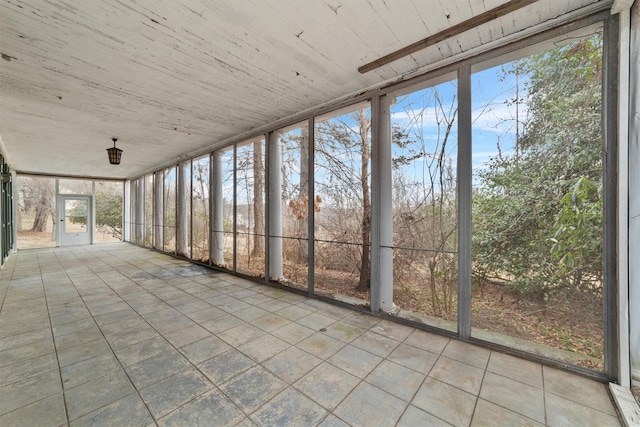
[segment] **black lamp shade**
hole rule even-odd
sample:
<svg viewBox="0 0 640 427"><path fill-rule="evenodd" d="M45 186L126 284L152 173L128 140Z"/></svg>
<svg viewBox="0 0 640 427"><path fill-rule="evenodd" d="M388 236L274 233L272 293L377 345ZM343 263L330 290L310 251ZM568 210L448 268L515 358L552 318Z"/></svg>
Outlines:
<svg viewBox="0 0 640 427"><path fill-rule="evenodd" d="M121 160L121 155L123 150L119 149L115 146L117 139L113 137L114 145L114 146L107 149L108 155L109 160L110 164L117 165L119 165Z"/></svg>

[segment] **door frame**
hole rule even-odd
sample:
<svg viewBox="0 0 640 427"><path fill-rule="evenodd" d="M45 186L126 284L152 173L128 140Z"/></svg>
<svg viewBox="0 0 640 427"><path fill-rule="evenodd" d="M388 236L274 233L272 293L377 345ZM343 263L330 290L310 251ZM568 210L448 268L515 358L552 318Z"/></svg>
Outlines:
<svg viewBox="0 0 640 427"><path fill-rule="evenodd" d="M94 226L94 213L93 200L92 196L84 195L79 195L59 194L57 197L57 216L58 232L57 234L58 246L65 246L88 245L93 244ZM77 232L65 233L65 205L67 200L85 200L87 203L87 217L86 232Z"/></svg>

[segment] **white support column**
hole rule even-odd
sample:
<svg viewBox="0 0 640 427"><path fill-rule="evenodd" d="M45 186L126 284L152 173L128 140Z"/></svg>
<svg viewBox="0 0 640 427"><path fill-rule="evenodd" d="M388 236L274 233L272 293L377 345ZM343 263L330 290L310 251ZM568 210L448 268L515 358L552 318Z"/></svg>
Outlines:
<svg viewBox="0 0 640 427"><path fill-rule="evenodd" d="M13 237L12 242L13 240L12 252L17 251L17 236L18 226L17 222L18 218L18 201L17 178L17 174L13 171L11 171L12 177L11 183L12 187L12 214L13 222L12 229Z"/></svg>
<svg viewBox="0 0 640 427"><path fill-rule="evenodd" d="M132 229L135 230L135 216L132 215L137 203L137 180L133 179L125 182L123 186L124 192L124 199L122 214L123 221L122 228L123 233L122 236L124 241L128 242L132 241Z"/></svg>
<svg viewBox="0 0 640 427"><path fill-rule="evenodd" d="M153 214L154 218L154 232L153 247L160 250L164 250L164 219L163 215L164 203L164 171L156 171L154 178L154 210Z"/></svg>
<svg viewBox="0 0 640 427"><path fill-rule="evenodd" d="M137 189L135 209L135 215L133 227L136 235L131 237L135 239L135 243L140 244L140 245L144 244L145 222L145 186L146 184L144 175L136 180L137 184Z"/></svg>
<svg viewBox="0 0 640 427"><path fill-rule="evenodd" d="M630 53L628 82L629 106L628 115L619 117L620 122L627 121L628 116L628 165L623 166L628 169L629 178L628 185L629 210L628 215L628 234L627 239L629 251L628 258L628 305L629 321L625 328L628 334L630 350L630 367L631 383L636 386L640 386L640 265L638 261L640 257L640 81L639 77L640 71L640 2L636 1L630 12L627 24L630 28L629 43L626 47ZM625 144L627 140L622 140L622 134L620 144ZM625 20L621 14L621 25ZM620 318L621 322L628 319ZM622 336L621 340L627 337Z"/></svg>
<svg viewBox="0 0 640 427"><path fill-rule="evenodd" d="M186 183L186 166L184 163L177 166L177 192L176 199L177 203L176 208L176 253L179 255L190 257L190 254L188 250L188 244L187 209L186 196L191 197L190 192L190 188L187 188Z"/></svg>
<svg viewBox="0 0 640 427"><path fill-rule="evenodd" d="M211 240L210 244L211 248L211 260L214 265L224 266L224 227L223 214L224 210L223 191L223 180L222 155L220 151L215 151L212 156L211 165L212 183L211 187L212 207L212 225Z"/></svg>
<svg viewBox="0 0 640 427"><path fill-rule="evenodd" d="M60 222L60 220L64 218L64 213L60 213L59 193L59 178L55 178L55 194L54 205L56 206L55 219L53 229L53 238L56 242L56 246L61 246Z"/></svg>
<svg viewBox="0 0 640 427"><path fill-rule="evenodd" d="M374 278L379 281L379 310L389 313L394 313L398 311L393 299L393 230L392 155L391 108L392 98L389 94L381 97L379 102L380 108L377 116L379 121L378 151L378 160L374 166L378 168L378 204L377 209L378 213L379 241L379 277Z"/></svg>
<svg viewBox="0 0 640 427"><path fill-rule="evenodd" d="M268 168L268 204L269 238L268 242L269 246L269 255L268 266L269 276L268 280L278 280L284 278L283 271L283 259L282 230L282 215L281 211L282 207L282 189L281 166L281 158L282 160L280 134L277 132L273 132L269 135L268 148L268 157L269 161Z"/></svg>
<svg viewBox="0 0 640 427"><path fill-rule="evenodd" d="M90 234L90 238L91 244L96 244L96 225L97 227L96 220L97 215L96 202L96 195L95 182L93 179L91 182L92 187L91 198L91 225L89 230Z"/></svg>

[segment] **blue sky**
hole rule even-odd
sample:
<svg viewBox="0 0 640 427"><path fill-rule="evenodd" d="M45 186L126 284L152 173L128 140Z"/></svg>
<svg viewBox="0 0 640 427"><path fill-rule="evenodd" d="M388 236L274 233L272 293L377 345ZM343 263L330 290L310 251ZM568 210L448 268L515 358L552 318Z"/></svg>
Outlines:
<svg viewBox="0 0 640 427"><path fill-rule="evenodd" d="M474 172L482 169L490 158L498 155L498 144L503 155L509 155L513 150L516 132L516 115L518 115L520 124L519 132L522 133L522 125L527 113L527 104L516 105L512 102L516 95L516 79L513 75L505 76L500 66L472 74L472 163ZM417 142L413 145L414 151L422 144L426 152L438 151L441 143L445 125L442 120L444 114L450 118L457 107L457 82L454 80L398 97L392 108L392 123L399 126L410 133L410 138ZM406 166L401 169L406 177L421 181L428 158L414 160L411 166ZM446 153L455 171L457 151L457 116L447 143ZM519 76L517 83L519 87L518 95L522 101L525 96L526 76ZM408 150L394 145L393 152L394 157L406 154ZM442 123L438 127L438 119Z"/></svg>
<svg viewBox="0 0 640 427"><path fill-rule="evenodd" d="M396 175L402 173L408 181L429 183L428 166L433 159L433 152L438 153L446 125L441 119L455 119L447 144L446 154L455 174L457 151L457 118L454 113L457 108L457 82L453 80L398 97L392 107L392 123L404 129L415 143L405 149L393 144L393 156L411 155L410 151L422 150L428 155L413 160L410 165L405 165L395 171ZM515 96L516 81L514 76L505 76L500 66L472 74L472 117L473 121L472 138L472 161L474 172L482 169L487 161L498 154L498 142L503 155L511 154L514 145L516 129L515 120L517 108L521 123L526 116L527 111L526 104L516 107L511 101ZM284 151L289 183L298 186L300 178L299 163L299 150L288 144ZM225 149L222 158L225 172L223 190L226 199L230 201L233 193L233 149ZM336 153L350 169L358 169L360 164L359 153L344 152ZM329 176L317 165L316 170L316 191L329 182ZM341 120L348 125L357 126L349 113L325 120ZM283 135L283 139L300 136L302 128L288 129ZM524 98L526 77L520 76L518 82L520 89L519 97ZM238 194L238 203L245 203L246 195ZM246 149L246 146L238 146L239 152ZM441 101L436 101L436 94ZM316 163L323 160L317 158ZM246 176L251 180L253 176Z"/></svg>

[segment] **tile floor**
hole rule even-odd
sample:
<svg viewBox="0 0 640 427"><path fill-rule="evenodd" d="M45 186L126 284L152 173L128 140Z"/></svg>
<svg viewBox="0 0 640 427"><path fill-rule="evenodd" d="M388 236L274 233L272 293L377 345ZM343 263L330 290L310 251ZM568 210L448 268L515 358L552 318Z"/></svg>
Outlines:
<svg viewBox="0 0 640 427"><path fill-rule="evenodd" d="M197 426L310 425L333 426L620 426L605 385L584 378L301 296L189 264L158 253L122 243L84 247L24 251L12 256L0 276L0 426Z"/></svg>

